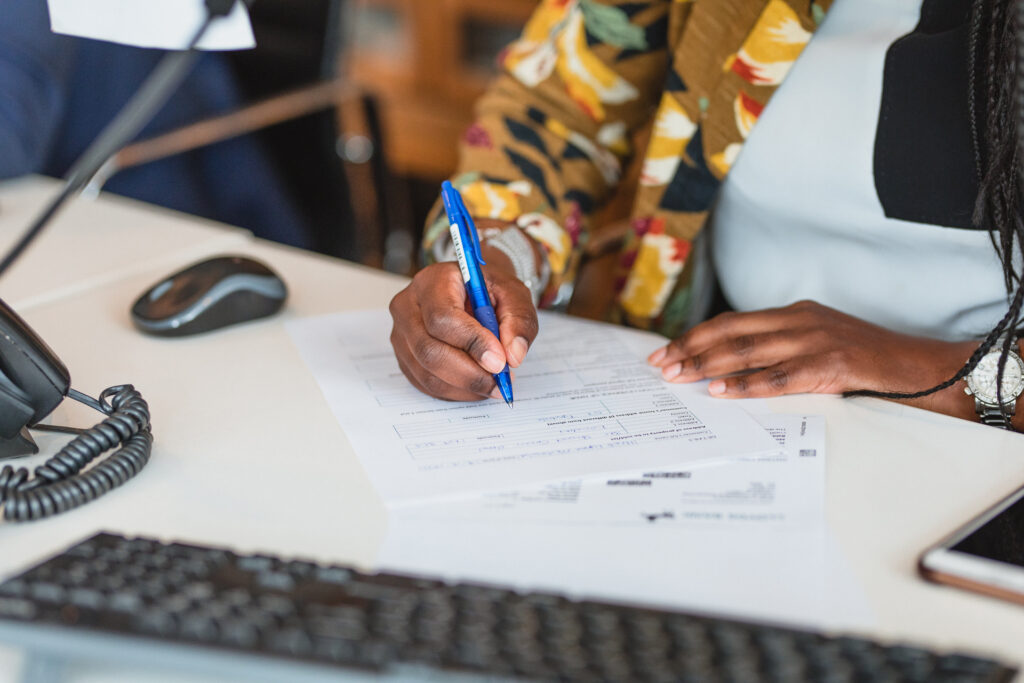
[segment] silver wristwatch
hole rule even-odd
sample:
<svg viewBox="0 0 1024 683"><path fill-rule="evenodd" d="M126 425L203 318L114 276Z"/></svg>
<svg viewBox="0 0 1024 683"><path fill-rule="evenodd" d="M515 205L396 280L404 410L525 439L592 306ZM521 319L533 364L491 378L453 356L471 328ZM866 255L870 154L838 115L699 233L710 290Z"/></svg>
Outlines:
<svg viewBox="0 0 1024 683"><path fill-rule="evenodd" d="M1001 385L1001 405L997 396L997 387L998 365L1004 341L1000 339L993 347L979 362L966 378L967 386L964 393L975 397L975 410L984 424L1012 429L1011 420L1015 413L1017 399L1024 391L1024 361L1012 345L1008 355Z"/></svg>

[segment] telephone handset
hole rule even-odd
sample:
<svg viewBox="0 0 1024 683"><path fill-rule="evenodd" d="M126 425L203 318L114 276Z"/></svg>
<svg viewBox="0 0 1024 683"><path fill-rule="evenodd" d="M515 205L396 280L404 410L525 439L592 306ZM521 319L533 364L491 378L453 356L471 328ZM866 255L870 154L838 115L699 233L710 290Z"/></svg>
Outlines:
<svg viewBox="0 0 1024 683"><path fill-rule="evenodd" d="M148 405L130 384L106 389L97 400L71 389L69 372L58 357L12 309L0 299L0 460L39 452L28 432L29 428L45 429L37 424L48 415L68 396L104 413L105 419L89 430L71 430L78 434L55 455L29 473L28 469L5 465L0 471L0 504L5 521L26 521L43 518L84 504L128 480L140 471L149 459L152 443ZM86 470L99 456L112 449L116 449L100 462Z"/></svg>
<svg viewBox="0 0 1024 683"><path fill-rule="evenodd" d="M17 456L37 452L34 442L26 430L26 426L37 423L51 413L67 394L70 388L70 376L65 366L55 354L15 312L0 298L0 458Z"/></svg>

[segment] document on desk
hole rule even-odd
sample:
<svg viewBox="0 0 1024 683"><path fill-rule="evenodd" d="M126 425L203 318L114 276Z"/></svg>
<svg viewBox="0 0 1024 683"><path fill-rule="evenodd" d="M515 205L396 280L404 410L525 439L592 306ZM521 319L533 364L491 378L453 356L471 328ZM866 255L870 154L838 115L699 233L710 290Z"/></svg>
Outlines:
<svg viewBox="0 0 1024 683"><path fill-rule="evenodd" d="M861 628L873 623L862 592L825 525L825 424L818 416L758 415L757 419L777 438L785 453L766 457L747 457L714 467L643 470L596 479L568 480L458 500L430 502L390 510L388 534L376 564L381 569L516 586L522 590L549 590L575 597L614 600L821 628Z"/></svg>
<svg viewBox="0 0 1024 683"><path fill-rule="evenodd" d="M423 520L490 520L500 523L543 522L568 523L576 525L630 525L722 530L730 532L814 529L824 516L825 426L823 417L770 414L754 416L783 449L777 452L742 457L715 467L671 467L620 473L599 478L573 478L452 500L417 504L394 514L397 519L404 514Z"/></svg>
<svg viewBox="0 0 1024 683"><path fill-rule="evenodd" d="M677 385L664 382L644 358L665 339L649 333L542 312L541 331L526 360L514 375L515 408L493 399L474 403L450 403L425 396L410 385L400 371L387 338L392 324L388 313L382 310L337 314L293 322L287 328L383 500L391 505L498 490L544 481L621 471L702 463L779 450L777 444L737 403L709 398L703 385Z"/></svg>

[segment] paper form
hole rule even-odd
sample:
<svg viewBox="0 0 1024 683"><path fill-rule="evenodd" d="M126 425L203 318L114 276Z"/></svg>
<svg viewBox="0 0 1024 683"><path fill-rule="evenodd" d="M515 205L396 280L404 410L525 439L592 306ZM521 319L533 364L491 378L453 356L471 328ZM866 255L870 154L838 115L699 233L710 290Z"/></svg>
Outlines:
<svg viewBox="0 0 1024 683"><path fill-rule="evenodd" d="M874 620L862 592L824 523L824 420L819 417L772 415L757 417L784 444L784 456L748 458L712 467L620 474L611 479L569 480L455 501L424 503L390 511L389 529L377 563L380 569L513 586L521 590L546 590L577 597L619 601L819 628L865 628ZM607 486L613 481L652 482L647 485Z"/></svg>
<svg viewBox="0 0 1024 683"><path fill-rule="evenodd" d="M778 452L743 458L713 467L680 468L673 467L624 472L600 478L562 480L455 500L418 504L398 513L425 519L469 519L502 522L556 522L576 524L604 524L746 530L769 528L775 530L814 529L824 516L825 424L821 416L772 415L754 416L784 450Z"/></svg>
<svg viewBox="0 0 1024 683"><path fill-rule="evenodd" d="M397 504L504 489L540 481L650 467L673 466L778 450L777 445L738 404L709 398L703 385L677 385L664 382L644 358L665 339L649 333L542 312L541 331L524 364L515 372L515 408L493 399L470 404L441 401L420 393L402 376L387 339L392 323L386 311L367 311L326 316L289 323L288 330L384 502Z"/></svg>

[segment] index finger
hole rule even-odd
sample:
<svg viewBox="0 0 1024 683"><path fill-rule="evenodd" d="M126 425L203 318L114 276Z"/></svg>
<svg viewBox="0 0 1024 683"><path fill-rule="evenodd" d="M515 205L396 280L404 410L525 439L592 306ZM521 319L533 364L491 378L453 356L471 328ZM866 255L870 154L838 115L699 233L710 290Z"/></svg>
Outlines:
<svg viewBox="0 0 1024 683"><path fill-rule="evenodd" d="M685 333L654 352L648 358L648 362L660 368L693 356L735 338L739 346L744 346L744 338L751 338L756 335L774 332L789 326L794 311L788 307L741 313L731 312L721 314L692 328Z"/></svg>
<svg viewBox="0 0 1024 683"><path fill-rule="evenodd" d="M438 291L434 296L422 298L420 302L423 323L427 333L435 339L465 352L472 360L489 373L494 374L501 372L507 362L505 348L497 338L465 310L465 291L461 287L457 290L449 289Z"/></svg>

